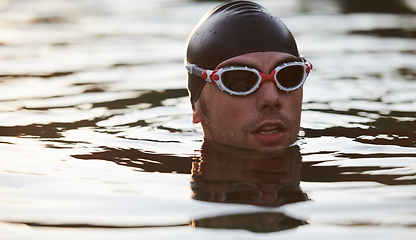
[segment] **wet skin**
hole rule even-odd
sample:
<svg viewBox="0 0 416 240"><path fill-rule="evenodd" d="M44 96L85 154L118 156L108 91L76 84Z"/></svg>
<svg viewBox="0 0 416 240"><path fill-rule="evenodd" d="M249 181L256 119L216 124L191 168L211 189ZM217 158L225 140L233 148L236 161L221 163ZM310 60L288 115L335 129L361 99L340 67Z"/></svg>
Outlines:
<svg viewBox="0 0 416 240"><path fill-rule="evenodd" d="M222 91L212 83L207 83L203 89L199 98L195 105L193 116L193 123L201 123L204 134L204 138L209 139L221 144L263 150L277 150L291 145L297 140L300 124L303 91L302 87L289 93L279 90L272 81L267 81L260 86L256 91L246 96L233 96L226 92ZM231 66L247 66L255 68L261 72L269 75L275 67L286 62L299 61L297 57L289 54L278 52L258 52L256 53L250 53L231 58L219 64L216 69Z"/></svg>

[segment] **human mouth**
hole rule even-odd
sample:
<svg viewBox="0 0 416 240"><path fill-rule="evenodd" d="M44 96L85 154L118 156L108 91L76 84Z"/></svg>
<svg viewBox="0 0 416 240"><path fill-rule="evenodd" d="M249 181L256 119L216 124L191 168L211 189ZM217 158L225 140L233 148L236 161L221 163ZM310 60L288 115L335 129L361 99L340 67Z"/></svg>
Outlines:
<svg viewBox="0 0 416 240"><path fill-rule="evenodd" d="M282 132L281 131L281 130L278 126L272 125L268 125L263 127L258 131L256 132L259 134L264 134L268 135L278 133Z"/></svg>
<svg viewBox="0 0 416 240"><path fill-rule="evenodd" d="M257 141L264 143L262 144L274 144L280 142L284 139L286 128L284 124L280 122L269 122L261 125L257 128L255 130L253 133L254 137L258 140Z"/></svg>

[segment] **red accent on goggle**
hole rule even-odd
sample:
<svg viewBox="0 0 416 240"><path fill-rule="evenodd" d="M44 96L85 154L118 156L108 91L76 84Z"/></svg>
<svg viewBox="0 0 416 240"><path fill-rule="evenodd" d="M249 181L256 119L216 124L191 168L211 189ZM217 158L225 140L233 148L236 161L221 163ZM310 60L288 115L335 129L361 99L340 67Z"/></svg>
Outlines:
<svg viewBox="0 0 416 240"><path fill-rule="evenodd" d="M260 85L269 80L273 82L277 81L275 79L276 70L273 70L271 74L269 75L264 74L260 72L259 73L262 79L260 83Z"/></svg>

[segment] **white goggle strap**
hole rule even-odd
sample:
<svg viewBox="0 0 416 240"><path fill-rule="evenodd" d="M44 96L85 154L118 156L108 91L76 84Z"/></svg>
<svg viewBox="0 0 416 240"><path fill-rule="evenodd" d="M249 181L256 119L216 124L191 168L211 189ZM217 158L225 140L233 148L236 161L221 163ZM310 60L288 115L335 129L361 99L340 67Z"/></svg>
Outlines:
<svg viewBox="0 0 416 240"><path fill-rule="evenodd" d="M209 70L206 70L202 68L197 66L196 64L192 64L186 61L185 66L187 70L187 71L204 79L205 81L210 82L211 82L210 75L211 75L213 71ZM206 78L204 78L203 74L204 70L206 74Z"/></svg>
<svg viewBox="0 0 416 240"><path fill-rule="evenodd" d="M185 66L188 72L190 72L192 74L199 76L201 76L202 72L205 71L205 70L201 68L194 64L192 64L188 62L186 62Z"/></svg>

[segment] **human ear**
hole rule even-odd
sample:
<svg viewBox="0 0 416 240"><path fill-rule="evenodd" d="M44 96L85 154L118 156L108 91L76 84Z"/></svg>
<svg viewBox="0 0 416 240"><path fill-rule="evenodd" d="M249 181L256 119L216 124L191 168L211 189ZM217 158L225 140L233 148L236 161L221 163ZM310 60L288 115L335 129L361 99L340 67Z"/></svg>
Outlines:
<svg viewBox="0 0 416 240"><path fill-rule="evenodd" d="M200 101L196 101L196 103L194 105L192 116L192 120L193 124L195 124L200 123L203 119L203 118L200 105Z"/></svg>

